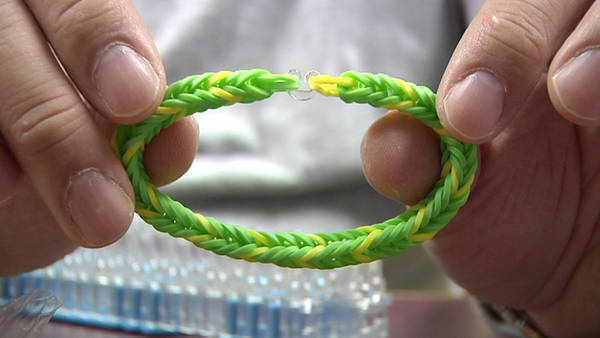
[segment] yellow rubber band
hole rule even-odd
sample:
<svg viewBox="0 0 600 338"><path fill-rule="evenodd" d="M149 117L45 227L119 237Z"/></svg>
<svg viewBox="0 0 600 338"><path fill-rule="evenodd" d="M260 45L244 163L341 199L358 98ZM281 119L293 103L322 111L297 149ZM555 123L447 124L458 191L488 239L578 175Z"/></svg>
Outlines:
<svg viewBox="0 0 600 338"><path fill-rule="evenodd" d="M146 182L146 187L152 206L161 213L165 213L163 208L160 204L156 196L156 188L152 183L148 182Z"/></svg>
<svg viewBox="0 0 600 338"><path fill-rule="evenodd" d="M326 96L339 96L338 86L348 87L352 87L356 86L356 82L354 79L347 77L336 77L328 75L320 75L309 78L309 88L313 90L317 91Z"/></svg>
<svg viewBox="0 0 600 338"><path fill-rule="evenodd" d="M216 87L210 87L209 92L227 101L228 103L226 104L230 105L233 104L237 102L241 99L239 96L236 96L220 88Z"/></svg>
<svg viewBox="0 0 600 338"><path fill-rule="evenodd" d="M213 86L217 83L226 78L233 73L231 72L233 71L221 71L217 72L211 76L207 83L207 88L209 88Z"/></svg>
<svg viewBox="0 0 600 338"><path fill-rule="evenodd" d="M177 107L167 107L161 106L157 108L156 113L156 114L163 115L171 115L180 113L183 111L185 115L185 111L187 111L183 108Z"/></svg>
<svg viewBox="0 0 600 338"><path fill-rule="evenodd" d="M419 99L418 95L417 95L409 84L403 80L399 79L395 79L396 82L402 89L413 101L417 101Z"/></svg>
<svg viewBox="0 0 600 338"><path fill-rule="evenodd" d="M449 160L445 162L440 175L442 178L447 176L452 168L452 164L451 160Z"/></svg>
<svg viewBox="0 0 600 338"><path fill-rule="evenodd" d="M312 86L323 85L321 84L334 85L339 85L345 87L355 87L357 83L353 78L347 77L336 77L328 75L320 75L309 78L309 88L313 89Z"/></svg>
<svg viewBox="0 0 600 338"><path fill-rule="evenodd" d="M472 185L474 181L475 176L473 175L466 183L466 184L454 193L452 194L451 198L459 198L463 196L468 192L469 192Z"/></svg>
<svg viewBox="0 0 600 338"><path fill-rule="evenodd" d="M313 258L319 253L326 248L325 247L325 246L320 245L314 247L303 256L296 260L296 264L297 264L301 266L305 265L307 261L311 260Z"/></svg>
<svg viewBox="0 0 600 338"><path fill-rule="evenodd" d="M451 174L451 193L452 195L455 194L458 188L458 176L456 172L456 168L453 166L452 165Z"/></svg>
<svg viewBox="0 0 600 338"><path fill-rule="evenodd" d="M267 247L259 247L245 254L240 256L240 258L241 258L248 261L252 261L251 258L259 255L269 250L269 248Z"/></svg>
<svg viewBox="0 0 600 338"><path fill-rule="evenodd" d="M451 135L443 128L439 127L434 127L432 128L438 135L449 136Z"/></svg>
<svg viewBox="0 0 600 338"><path fill-rule="evenodd" d="M414 205L407 210L407 212L417 211L418 210L425 207L425 206L421 204L417 204L415 205Z"/></svg>
<svg viewBox="0 0 600 338"><path fill-rule="evenodd" d="M135 212L139 215L143 217L147 217L156 218L162 217L162 214L157 213L157 212L145 209L135 209Z"/></svg>
<svg viewBox="0 0 600 338"><path fill-rule="evenodd" d="M384 106L386 109L393 110L399 110L401 111L414 106L415 105L414 101L403 101L398 103Z"/></svg>
<svg viewBox="0 0 600 338"><path fill-rule="evenodd" d="M426 207L421 207L417 212L417 214L415 218L415 222L411 231L410 230L410 234L412 234L416 233L419 229L423 221L426 210Z"/></svg>
<svg viewBox="0 0 600 338"><path fill-rule="evenodd" d="M321 237L317 235L313 234L307 234L307 236L313 240L321 245L326 246L327 244L327 242Z"/></svg>
<svg viewBox="0 0 600 338"><path fill-rule="evenodd" d="M115 131L112 136L111 139L110 144L111 148L113 151L117 156L118 157L120 157L119 148L117 140L117 132Z"/></svg>
<svg viewBox="0 0 600 338"><path fill-rule="evenodd" d="M209 235L196 235L194 236L186 237L185 239L195 244L198 243L206 241L212 239L213 237Z"/></svg>
<svg viewBox="0 0 600 338"><path fill-rule="evenodd" d="M128 149L126 151L122 157L122 162L126 164L127 165L130 161L133 156L136 152L144 149L144 145L143 141L139 141L141 142L138 142L133 145Z"/></svg>
<svg viewBox="0 0 600 338"><path fill-rule="evenodd" d="M377 229L369 225L370 226L362 226L357 228L357 230L362 231L369 233L373 232L373 231L377 230Z"/></svg>
<svg viewBox="0 0 600 338"><path fill-rule="evenodd" d="M251 229L247 229L247 230L250 234L257 242L257 244L260 244L269 245L270 243L265 236L264 236L256 231Z"/></svg>
<svg viewBox="0 0 600 338"><path fill-rule="evenodd" d="M213 235L217 235L217 234L214 228L210 222L202 215L198 213L196 213L194 214L201 224L209 233Z"/></svg>
<svg viewBox="0 0 600 338"><path fill-rule="evenodd" d="M412 241L415 242L422 242L427 241L433 238L437 233L438 232L431 232L429 233L411 234L407 236L407 239Z"/></svg>
<svg viewBox="0 0 600 338"><path fill-rule="evenodd" d="M365 255L352 253L353 258L359 262L362 263L369 263L375 261L376 259Z"/></svg>
<svg viewBox="0 0 600 338"><path fill-rule="evenodd" d="M353 254L360 255L365 251L366 251L373 241L382 231L382 230L377 229L367 235L367 236L364 240L353 252Z"/></svg>

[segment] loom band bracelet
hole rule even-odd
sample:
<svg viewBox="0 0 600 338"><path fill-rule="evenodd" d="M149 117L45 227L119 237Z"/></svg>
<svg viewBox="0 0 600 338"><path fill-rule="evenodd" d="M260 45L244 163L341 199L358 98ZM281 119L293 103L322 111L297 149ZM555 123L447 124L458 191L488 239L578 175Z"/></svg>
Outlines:
<svg viewBox="0 0 600 338"><path fill-rule="evenodd" d="M136 211L142 219L160 231L191 242L198 247L234 258L255 262L270 263L285 267L328 269L369 262L389 257L430 239L452 219L468 198L477 167L477 147L457 140L449 135L442 127L435 108L435 94L430 90L384 74L373 74L349 71L340 76L316 75L309 78L309 88L324 95L340 97L345 103L366 103L373 106L399 110L412 115L434 130L440 138L442 157L442 170L439 179L427 197L404 213L385 221L340 232L305 234L298 232L274 232L258 231L222 222L192 211L160 191L152 184L143 164L144 148L160 131L185 116L236 103L249 103L269 98L274 92L289 92L300 88L299 76L291 74L273 74L265 70L223 71L192 76L172 84L167 90L163 101L156 113L143 122L119 127L112 140L112 146L124 165L134 187L136 198Z"/></svg>

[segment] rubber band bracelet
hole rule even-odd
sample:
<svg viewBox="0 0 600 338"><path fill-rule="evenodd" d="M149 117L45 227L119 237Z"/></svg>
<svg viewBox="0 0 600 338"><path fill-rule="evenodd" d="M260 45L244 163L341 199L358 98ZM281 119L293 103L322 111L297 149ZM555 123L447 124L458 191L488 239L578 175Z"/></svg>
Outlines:
<svg viewBox="0 0 600 338"><path fill-rule="evenodd" d="M369 262L388 257L430 239L452 219L468 198L477 167L477 147L459 141L448 134L441 125L435 107L435 94L430 90L384 74L373 74L349 71L338 77L320 75L309 77L309 88L327 96L337 96L347 103L367 103L373 106L400 110L417 118L436 132L440 139L443 167L439 180L427 197L404 213L383 222L340 232L307 234L296 232L272 232L258 231L221 222L192 211L160 191L153 185L144 168L144 147L163 129L185 116L236 103L250 103L268 98L275 92L293 91L300 88L300 78L292 74L273 74L265 70L223 71L192 76L172 84L167 90L163 102L154 115L141 123L120 126L112 139L112 146L124 165L134 187L136 198L136 211L142 219L160 231L191 242L198 247L210 250L218 254L253 262L272 263L283 267L328 269Z"/></svg>

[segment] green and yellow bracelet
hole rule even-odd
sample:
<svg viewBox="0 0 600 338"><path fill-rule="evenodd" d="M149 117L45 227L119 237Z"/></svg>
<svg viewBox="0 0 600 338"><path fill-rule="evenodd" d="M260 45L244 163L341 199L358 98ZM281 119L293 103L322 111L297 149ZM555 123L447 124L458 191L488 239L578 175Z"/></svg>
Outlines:
<svg viewBox="0 0 600 338"><path fill-rule="evenodd" d="M272 263L283 267L328 269L369 262L388 257L430 239L452 219L468 198L477 167L477 147L459 141L448 134L441 125L435 107L435 95L430 89L382 74L373 74L349 71L338 77L318 75L309 78L309 88L327 96L337 96L347 103L367 103L373 106L400 110L417 118L436 132L440 139L442 158L441 177L427 197L404 213L386 221L341 232L307 234L298 232L273 232L257 231L240 226L224 223L192 211L158 190L152 183L144 168L144 148L160 131L185 116L236 103L249 103L269 98L274 92L293 91L300 88L299 76L291 74L273 74L265 70L223 71L188 77L169 86L161 105L153 116L140 123L120 126L113 139L112 146L124 165L134 187L136 198L136 213L158 230L189 241L201 248L210 250L218 254L253 262Z"/></svg>

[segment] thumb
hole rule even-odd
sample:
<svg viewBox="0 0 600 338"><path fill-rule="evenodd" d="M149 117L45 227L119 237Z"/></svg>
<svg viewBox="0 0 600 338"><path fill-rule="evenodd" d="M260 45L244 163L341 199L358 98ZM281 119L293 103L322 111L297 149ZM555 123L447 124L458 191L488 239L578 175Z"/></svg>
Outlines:
<svg viewBox="0 0 600 338"><path fill-rule="evenodd" d="M390 198L409 205L415 204L426 196L431 191L441 172L439 140L432 130L413 117L397 111L391 111L373 124L365 134L362 145L363 171L368 182L380 193Z"/></svg>
<svg viewBox="0 0 600 338"><path fill-rule="evenodd" d="M465 33L456 50L442 79L438 92L438 112L445 128L456 137L466 142L475 143L487 142L501 131L513 118L547 70L548 65L554 53L566 38L568 33L586 10L588 1L489 0L484 5Z"/></svg>

